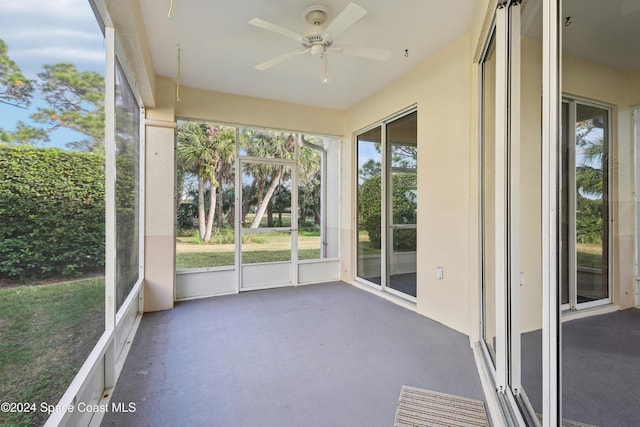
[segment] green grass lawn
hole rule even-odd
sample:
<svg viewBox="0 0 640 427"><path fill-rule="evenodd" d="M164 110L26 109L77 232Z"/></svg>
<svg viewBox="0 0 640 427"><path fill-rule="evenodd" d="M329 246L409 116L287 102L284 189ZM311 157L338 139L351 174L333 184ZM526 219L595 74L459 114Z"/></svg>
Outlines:
<svg viewBox="0 0 640 427"><path fill-rule="evenodd" d="M224 266L234 266L234 260L235 252L185 252L177 254L176 263L177 269L198 268ZM291 250L259 250L257 251L248 251L244 252L242 262L245 264L267 262L289 261L291 258ZM298 254L298 260L317 259L320 257L320 249L299 249Z"/></svg>
<svg viewBox="0 0 640 427"><path fill-rule="evenodd" d="M104 278L100 277L61 283L0 288L0 402L20 402L57 404L68 386L104 331ZM0 413L0 426L30 426L43 424L49 415L41 413Z"/></svg>
<svg viewBox="0 0 640 427"><path fill-rule="evenodd" d="M202 243L194 236L178 236L176 244L176 269L200 268L224 266L233 266L235 262L235 248L233 243ZM242 259L243 264L267 262L289 261L291 257L291 234L286 232L282 233L243 234ZM320 259L320 232L300 231L298 238L298 260Z"/></svg>
<svg viewBox="0 0 640 427"><path fill-rule="evenodd" d="M598 244L576 244L577 265L580 267L586 267L598 269L602 269L602 245Z"/></svg>

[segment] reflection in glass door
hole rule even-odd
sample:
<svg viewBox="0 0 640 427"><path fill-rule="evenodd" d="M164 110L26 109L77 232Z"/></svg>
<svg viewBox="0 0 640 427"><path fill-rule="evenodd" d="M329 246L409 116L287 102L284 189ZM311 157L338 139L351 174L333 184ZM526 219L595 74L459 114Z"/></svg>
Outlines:
<svg viewBox="0 0 640 427"><path fill-rule="evenodd" d="M382 271L382 217L381 213L382 197L382 144L381 129L379 126L357 136L357 156L358 178L357 189L358 193L357 210L357 276L377 285L381 285Z"/></svg>
<svg viewBox="0 0 640 427"><path fill-rule="evenodd" d="M387 219L388 225L387 244L388 261L387 276L387 286L404 294L416 297L416 268L417 204L417 113L413 112L392 122L387 125L387 180L389 187L387 194Z"/></svg>
<svg viewBox="0 0 640 427"><path fill-rule="evenodd" d="M562 175L560 218L560 275L563 305L571 309L586 308L610 301L609 282L609 190L608 179L609 111L601 107L571 100L563 103L563 133L560 164L562 168Z"/></svg>

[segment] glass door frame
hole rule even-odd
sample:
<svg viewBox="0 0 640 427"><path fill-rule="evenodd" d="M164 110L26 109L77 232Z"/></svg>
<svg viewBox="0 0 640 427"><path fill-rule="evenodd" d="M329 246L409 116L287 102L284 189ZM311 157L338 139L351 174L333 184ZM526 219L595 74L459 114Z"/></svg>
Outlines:
<svg viewBox="0 0 640 427"><path fill-rule="evenodd" d="M479 234L479 337L478 349L483 356L484 372L489 373L504 421L511 425L538 425L538 420L521 396L520 369L519 287L520 283L518 218L519 214L518 183L510 180L517 177L520 113L520 23L519 0L497 1L494 18L496 45L496 195L495 265L496 271L496 357L494 365L489 358L484 337L484 307L482 278L484 261L482 234ZM560 41L562 17L560 0L542 0L542 109L541 150L542 204L541 208L542 364L542 414L544 426L558 426L561 419L560 334L560 289L558 285L557 244L558 195L557 184L558 149L560 133L561 101L561 70ZM483 102L482 93L482 55L479 62L479 134L482 139ZM493 34L492 25L486 35L485 51ZM482 230L482 215L477 226ZM482 198L482 181L478 187Z"/></svg>
<svg viewBox="0 0 640 427"><path fill-rule="evenodd" d="M568 271L568 303L564 303L560 300L562 310L582 310L613 303L612 292L612 237L612 206L609 201L613 182L610 173L612 164L610 155L603 158L606 163L607 173L605 177L606 181L608 197L606 206L607 210L606 216L607 236L605 244L607 245L607 297L592 301L578 303L577 280L577 251L575 239L576 233L576 173L576 154L575 150L576 136L577 106L580 105L597 108L607 112L607 124L605 153L610 153L612 145L612 127L613 111L612 107L570 96L563 96L561 101L562 106L567 105L568 111L566 125L569 150L568 167L570 174L565 174L563 170L564 161L561 149L558 155L559 175L561 182L564 177L568 176L569 200L570 207L568 212L570 221L568 233L573 237L571 242L568 242L568 259L566 263ZM559 259L559 273L565 263ZM560 206L558 209L560 217L564 214ZM564 196L561 190L559 196L562 200ZM560 228L557 235L562 239ZM563 282L558 284L562 291ZM565 128L561 122L561 129ZM561 256L559 249L557 256ZM566 136L562 135L562 140Z"/></svg>
<svg viewBox="0 0 640 427"><path fill-rule="evenodd" d="M393 252L391 247L390 236L392 229L392 169L390 165L390 145L387 139L387 125L396 120L417 112L417 104L384 119L379 122L358 131L354 134L354 157L356 164L356 175L354 180L355 206L356 215L354 215L354 260L355 272L354 277L356 281L416 304L418 298L399 291L389 286L391 272L390 263L390 258ZM358 176L359 172L358 165L358 137L376 128L380 128L381 163L381 204L380 208L381 216L381 268L380 272L381 284L379 285L358 275L359 239L359 230L357 208L359 191ZM417 224L412 228L417 230Z"/></svg>
<svg viewBox="0 0 640 427"><path fill-rule="evenodd" d="M237 292L286 286L290 286L297 283L298 271L298 177L298 155L299 151L298 144L295 144L294 160L245 156L236 153L235 162L235 235L235 263L237 275ZM291 223L289 227L266 227L254 229L242 227L242 182L243 168L244 164L266 164L279 165L291 168ZM275 232L290 232L291 248L289 281L275 284L267 284L256 287L243 287L243 267L247 265L257 265L242 263L242 237L246 234L263 234ZM266 264L275 265L288 263L284 262L271 262Z"/></svg>

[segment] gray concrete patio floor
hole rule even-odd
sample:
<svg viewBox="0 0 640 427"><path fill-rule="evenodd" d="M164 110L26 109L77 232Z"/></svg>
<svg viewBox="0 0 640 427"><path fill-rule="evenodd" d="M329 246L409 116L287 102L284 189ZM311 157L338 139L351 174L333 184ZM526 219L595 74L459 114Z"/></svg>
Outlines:
<svg viewBox="0 0 640 427"><path fill-rule="evenodd" d="M145 314L113 395L112 402L136 403L136 413L107 413L102 426L341 426L358 427L392 426L402 384L483 400L484 396L467 336L376 296L346 284L340 282L267 290L178 303L173 310Z"/></svg>

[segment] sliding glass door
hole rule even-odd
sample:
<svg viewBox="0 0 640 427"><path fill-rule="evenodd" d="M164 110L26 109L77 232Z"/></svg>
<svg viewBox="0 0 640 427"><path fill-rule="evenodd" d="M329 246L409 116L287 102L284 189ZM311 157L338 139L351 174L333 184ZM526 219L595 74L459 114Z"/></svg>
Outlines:
<svg viewBox="0 0 640 427"><path fill-rule="evenodd" d="M559 260L563 307L574 310L610 302L609 269L610 238L609 227L609 128L609 109L600 106L575 100L564 100L563 105L562 126L563 132L559 163L561 168L561 188Z"/></svg>
<svg viewBox="0 0 640 427"><path fill-rule="evenodd" d="M370 285L406 298L415 298L417 294L416 268L417 210L417 111L412 111L379 124L356 136L358 173L357 192L357 240L357 277Z"/></svg>

